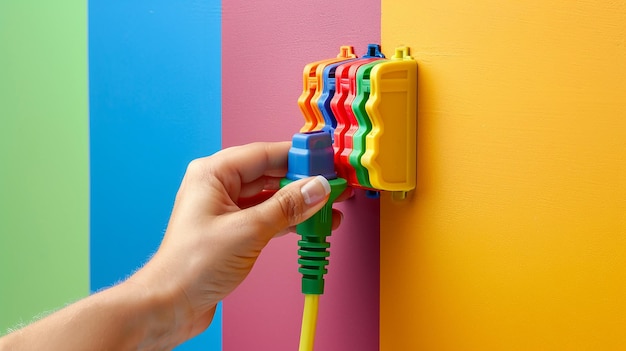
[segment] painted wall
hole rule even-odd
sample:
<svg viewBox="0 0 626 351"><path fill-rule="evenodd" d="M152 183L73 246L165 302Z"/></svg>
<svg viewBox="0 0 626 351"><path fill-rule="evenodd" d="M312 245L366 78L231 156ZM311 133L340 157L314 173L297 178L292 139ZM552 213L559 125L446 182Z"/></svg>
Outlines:
<svg viewBox="0 0 626 351"><path fill-rule="evenodd" d="M146 261L158 244L165 228L175 192L190 159L216 152L221 147L220 112L220 42L220 1L156 2L136 2L129 4L89 1L89 39L87 28L87 1L73 1L50 5L14 1L0 3L0 41L3 45L0 61L0 161L0 333L68 303L122 279ZM221 317L219 311L211 330L177 349L221 348ZM87 76L88 38L89 42L89 86Z"/></svg>
<svg viewBox="0 0 626 351"><path fill-rule="evenodd" d="M5 45L0 60L1 175L0 278L0 331L10 327L121 280L147 260L157 246L164 231L174 195L188 161L220 149L221 77L224 81L224 146L263 140L287 140L304 123L295 102L301 90L301 72L305 63L337 55L339 45L352 44L362 55L366 44L380 41L380 6L376 1L317 4L289 2L277 10L271 2L185 1L174 4L162 1L124 3L95 0L49 5L18 2L0 4L0 41ZM340 206L345 214L344 227L332 235L331 262L326 295L322 298L317 347L325 350L378 349L378 202L358 195ZM296 348L299 333L302 304L296 260L296 235L275 240L263 255L249 279L226 303L225 350L264 345L276 350ZM217 317L211 330L178 349L220 349L221 324ZM260 94L249 93L252 85L263 87ZM225 43L221 46L221 5ZM360 16L350 16L358 7ZM222 76L221 57L225 63Z"/></svg>
<svg viewBox="0 0 626 351"><path fill-rule="evenodd" d="M622 2L574 1L543 2L455 1L386 1L382 2L382 35L384 47L408 44L419 63L418 136L418 191L405 203L395 203L385 196L381 201L381 350L622 350L626 348L626 206L626 44L626 4Z"/></svg>
<svg viewBox="0 0 626 351"><path fill-rule="evenodd" d="M188 163L193 159L211 154L221 147L221 65L220 1L212 0L115 2L99 0L90 0L89 5L90 107L91 225L90 275L92 291L109 286L123 279L142 265L156 251L166 228L175 195ZM209 330L176 349L182 350L219 349L221 344L221 316L219 310Z"/></svg>
<svg viewBox="0 0 626 351"><path fill-rule="evenodd" d="M53 310L88 294L88 170L87 35L86 0L73 0L61 2L0 1L0 148L0 336L10 328L32 321L34 316Z"/></svg>
<svg viewBox="0 0 626 351"><path fill-rule="evenodd" d="M330 1L316 2L296 1L282 2L279 7L271 0L253 1L223 0L223 143L224 147L256 141L289 140L305 122L296 103L302 89L302 71L306 63L336 56L340 45L354 45L360 56L364 53L366 45L380 41L380 1ZM378 201L367 199L358 192L357 197L339 206L345 213L343 226L331 236L331 255L325 294L321 297L316 346L317 350L378 350L378 272L379 268ZM224 303L224 350L268 349L280 351L297 349L299 339L303 297L300 291L300 276L297 271L297 235L291 235L272 241L260 257L248 278Z"/></svg>

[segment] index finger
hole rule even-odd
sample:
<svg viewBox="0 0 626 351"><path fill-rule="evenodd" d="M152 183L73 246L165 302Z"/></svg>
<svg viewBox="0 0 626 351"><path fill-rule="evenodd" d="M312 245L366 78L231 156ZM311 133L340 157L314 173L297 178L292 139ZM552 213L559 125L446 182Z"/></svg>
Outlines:
<svg viewBox="0 0 626 351"><path fill-rule="evenodd" d="M291 143L289 142L257 142L250 144L228 148L217 153L212 157L212 161L216 163L216 167L220 170L218 176L223 176L222 181L231 180L236 176L241 184L250 182L262 176L268 176L281 177L285 175L287 171L287 165L288 153Z"/></svg>

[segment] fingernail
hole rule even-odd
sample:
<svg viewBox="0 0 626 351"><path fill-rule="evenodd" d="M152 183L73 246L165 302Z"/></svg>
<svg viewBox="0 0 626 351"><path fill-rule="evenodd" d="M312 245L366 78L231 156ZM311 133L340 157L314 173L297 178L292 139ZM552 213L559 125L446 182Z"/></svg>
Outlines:
<svg viewBox="0 0 626 351"><path fill-rule="evenodd" d="M318 175L312 180L307 183L301 188L301 192L307 205L316 204L322 200L330 193L331 189L330 185L328 181L324 176Z"/></svg>

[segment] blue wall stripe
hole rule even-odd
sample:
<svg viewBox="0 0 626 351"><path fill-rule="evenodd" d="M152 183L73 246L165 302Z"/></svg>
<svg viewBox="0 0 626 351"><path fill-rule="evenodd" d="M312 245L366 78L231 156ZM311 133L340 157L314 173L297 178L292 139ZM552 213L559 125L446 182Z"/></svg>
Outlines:
<svg viewBox="0 0 626 351"><path fill-rule="evenodd" d="M164 233L177 189L189 160L216 152L221 146L221 4L220 0L152 1L131 1L91 0L89 5L90 189L90 290L95 291L118 282L142 265L156 250ZM181 346L176 350L221 350L221 308L208 332Z"/></svg>

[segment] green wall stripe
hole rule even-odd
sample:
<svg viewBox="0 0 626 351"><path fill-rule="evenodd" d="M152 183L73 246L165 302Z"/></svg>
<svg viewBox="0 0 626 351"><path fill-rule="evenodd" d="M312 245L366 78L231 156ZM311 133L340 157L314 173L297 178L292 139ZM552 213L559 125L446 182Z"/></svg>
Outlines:
<svg viewBox="0 0 626 351"><path fill-rule="evenodd" d="M89 291L88 262L89 199L88 164L87 19L87 0L71 0L59 2L5 0L0 3L0 292L0 335L21 322L26 323L42 312L58 308L71 301L87 295Z"/></svg>

